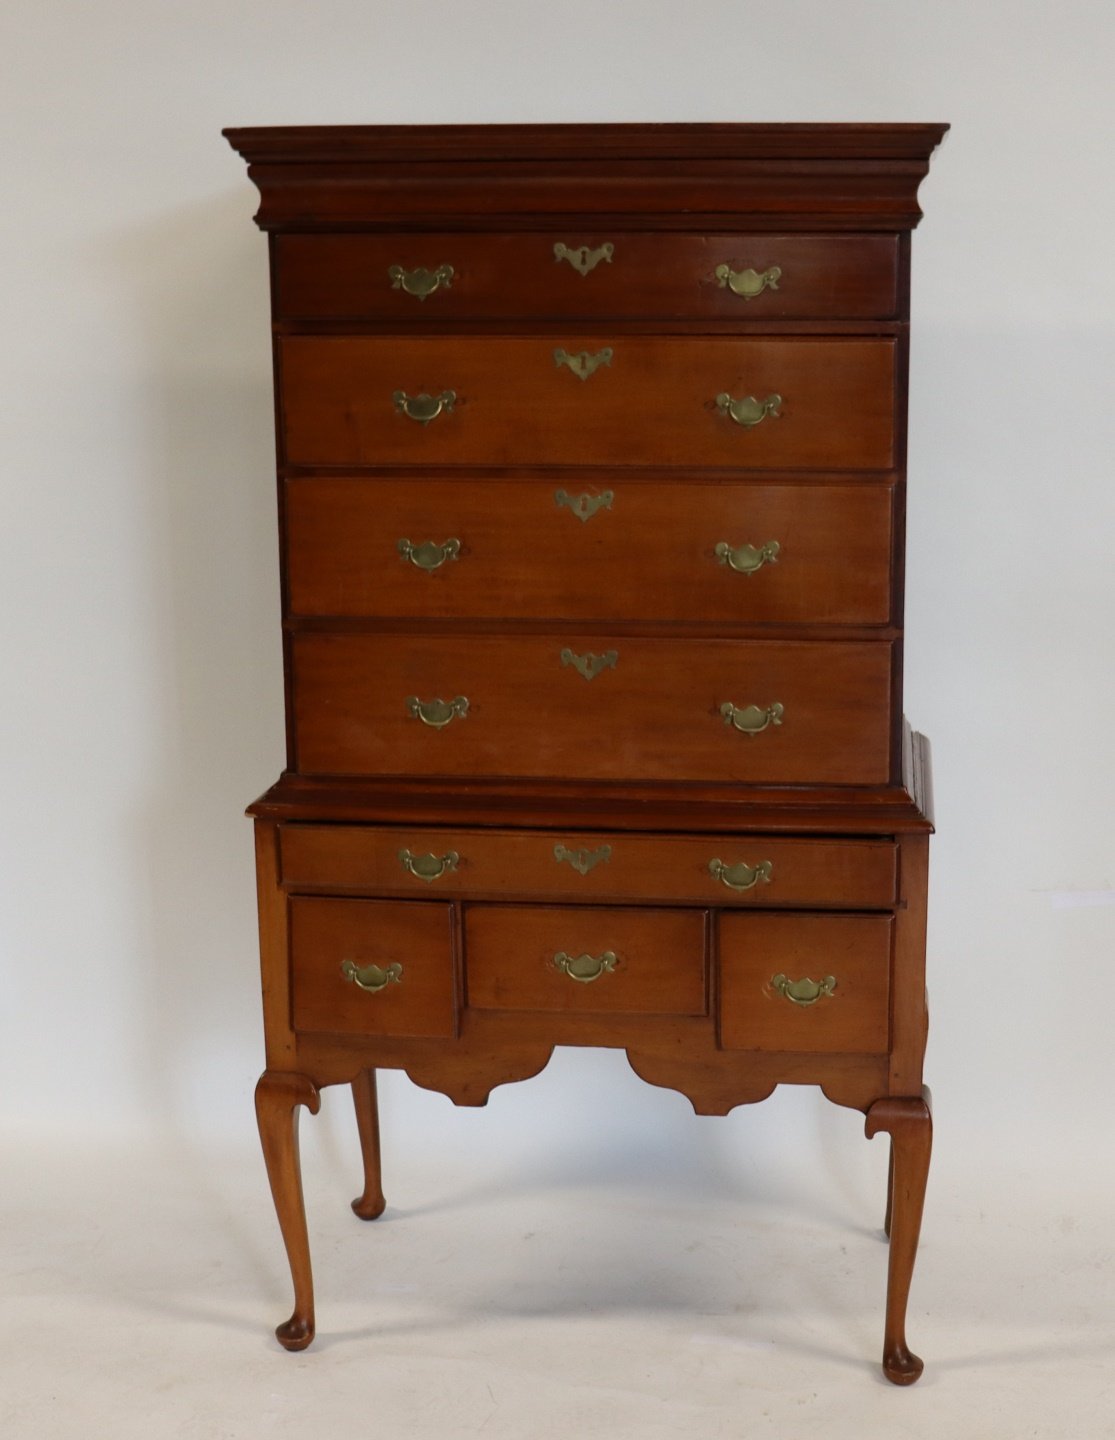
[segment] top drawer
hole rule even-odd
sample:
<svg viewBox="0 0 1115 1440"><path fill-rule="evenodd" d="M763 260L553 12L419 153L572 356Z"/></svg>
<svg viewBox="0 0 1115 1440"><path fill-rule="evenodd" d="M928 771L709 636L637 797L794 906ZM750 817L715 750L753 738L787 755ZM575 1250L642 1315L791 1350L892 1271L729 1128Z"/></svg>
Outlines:
<svg viewBox="0 0 1115 1440"><path fill-rule="evenodd" d="M587 234L569 233L279 235L274 248L276 318L382 320L434 325L451 318L633 317L651 319L703 318L742 321L791 318L866 319L895 317L897 305L897 238L893 236L701 236L678 234Z"/></svg>

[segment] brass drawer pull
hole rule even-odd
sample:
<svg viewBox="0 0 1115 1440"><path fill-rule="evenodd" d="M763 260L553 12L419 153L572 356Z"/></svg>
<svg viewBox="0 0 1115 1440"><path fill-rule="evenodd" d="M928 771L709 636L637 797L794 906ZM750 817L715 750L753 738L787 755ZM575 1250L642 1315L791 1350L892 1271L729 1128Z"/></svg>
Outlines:
<svg viewBox="0 0 1115 1440"><path fill-rule="evenodd" d="M773 867L771 860L765 860L754 866L750 866L743 862L728 866L718 858L709 861L708 869L710 874L728 888L738 892L748 891L754 888L760 883L770 883Z"/></svg>
<svg viewBox="0 0 1115 1440"><path fill-rule="evenodd" d="M613 951L606 951L597 957L586 953L576 957L571 956L564 952L558 952L554 955L553 962L555 968L573 980L583 983L591 983L605 973L611 973L616 969L617 957Z"/></svg>
<svg viewBox="0 0 1115 1440"><path fill-rule="evenodd" d="M454 718L467 716L469 709L469 702L466 697L458 696L449 703L437 698L422 703L416 696L409 696L405 702L409 714L428 726L439 730L446 727Z"/></svg>
<svg viewBox="0 0 1115 1440"><path fill-rule="evenodd" d="M559 489L555 494L555 503L559 509L565 505L581 522L586 522L602 508L610 510L614 499L614 491L606 490L595 496L591 495L586 492L574 497L563 489Z"/></svg>
<svg viewBox="0 0 1115 1440"><path fill-rule="evenodd" d="M394 404L398 410L409 418L425 426L443 413L452 413L456 398L456 392L447 389L435 397L425 393L410 397L402 389L393 393Z"/></svg>
<svg viewBox="0 0 1115 1440"><path fill-rule="evenodd" d="M561 651L560 658L562 666L572 666L586 681L590 681L607 669L616 667L618 659L618 651L610 650L601 654L587 653L583 656L575 654L570 648L566 647Z"/></svg>
<svg viewBox="0 0 1115 1440"><path fill-rule="evenodd" d="M414 546L409 539L402 538L397 541L398 553L418 568L428 573L435 571L448 560L456 560L460 554L461 542L456 538L450 538L440 545L432 541L426 541Z"/></svg>
<svg viewBox="0 0 1115 1440"><path fill-rule="evenodd" d="M396 264L388 268L388 275L395 290L400 289L422 301L441 287L449 289L454 275L453 265L443 263L432 270L420 266L410 271Z"/></svg>
<svg viewBox="0 0 1115 1440"><path fill-rule="evenodd" d="M824 997L831 997L836 987L836 978L830 975L818 982L805 978L791 982L785 974L780 973L772 977L770 983L771 989L794 1004L801 1006L811 1006Z"/></svg>
<svg viewBox="0 0 1115 1440"><path fill-rule="evenodd" d="M565 845L559 843L554 846L554 857L557 862L568 862L577 873L584 877L598 864L607 862L610 858L612 850L610 845L605 844L593 851L582 848L576 851L568 849Z"/></svg>
<svg viewBox="0 0 1115 1440"><path fill-rule="evenodd" d="M745 707L738 707L731 702L725 702L718 708L725 724L733 726L737 731L752 736L759 734L770 726L781 726L784 709L783 704L776 702L764 709L752 704Z"/></svg>
<svg viewBox="0 0 1115 1440"><path fill-rule="evenodd" d="M729 288L737 295L745 300L749 300L759 295L765 289L777 290L782 271L779 266L772 266L760 273L751 267L741 271L735 271L727 264L720 264L714 272L721 288Z"/></svg>
<svg viewBox="0 0 1115 1440"><path fill-rule="evenodd" d="M403 966L396 961L383 967L373 964L361 967L351 960L344 960L340 968L343 976L361 989L369 993L376 993L382 991L391 983L402 983Z"/></svg>
<svg viewBox="0 0 1115 1440"><path fill-rule="evenodd" d="M460 858L458 852L450 851L440 857L433 854L415 855L407 849L403 849L398 852L398 859L405 870L415 877L429 883L457 870L458 864Z"/></svg>
<svg viewBox="0 0 1115 1440"><path fill-rule="evenodd" d="M714 553L722 565L726 565L738 573L750 575L761 569L764 564L776 562L780 549L780 542L772 540L759 547L749 544L733 547L723 540L714 546Z"/></svg>
<svg viewBox="0 0 1115 1440"><path fill-rule="evenodd" d="M594 354L584 350L573 355L559 347L554 350L553 354L555 365L559 368L564 365L581 380L585 381L602 365L611 366L614 350L610 347L605 347Z"/></svg>
<svg viewBox="0 0 1115 1440"><path fill-rule="evenodd" d="M747 429L755 427L769 415L779 419L782 396L773 393L761 402L752 395L737 400L726 392L718 395L715 400L716 407L720 414L729 416L736 424Z"/></svg>
<svg viewBox="0 0 1115 1440"><path fill-rule="evenodd" d="M602 261L611 263L614 253L614 245L607 241L591 251L588 246L570 247L561 242L556 242L553 248L556 263L566 259L583 278Z"/></svg>

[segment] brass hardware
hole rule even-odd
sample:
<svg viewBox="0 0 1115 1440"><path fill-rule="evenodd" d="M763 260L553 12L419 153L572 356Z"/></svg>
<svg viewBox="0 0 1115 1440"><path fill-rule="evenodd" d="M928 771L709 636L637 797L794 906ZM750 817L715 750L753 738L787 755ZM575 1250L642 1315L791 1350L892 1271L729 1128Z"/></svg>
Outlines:
<svg viewBox="0 0 1115 1440"><path fill-rule="evenodd" d="M450 538L440 545L432 541L426 541L414 546L409 539L398 539L397 546L398 553L417 567L428 573L433 572L448 560L456 560L460 554L461 541L456 538Z"/></svg>
<svg viewBox="0 0 1115 1440"><path fill-rule="evenodd" d="M588 653L581 657L567 647L561 651L560 658L562 666L572 666L586 681L590 681L607 669L616 667L619 653L615 650L610 650L601 654Z"/></svg>
<svg viewBox="0 0 1115 1440"><path fill-rule="evenodd" d="M562 242L556 242L553 248L556 263L566 259L583 278L602 261L611 263L614 253L614 245L608 241L591 250L586 246L572 248L567 246Z"/></svg>
<svg viewBox="0 0 1115 1440"><path fill-rule="evenodd" d="M772 394L762 401L757 401L753 395L737 400L725 392L718 395L715 400L716 409L723 415L729 415L734 422L744 428L753 428L769 415L779 419L782 398L779 394Z"/></svg>
<svg viewBox="0 0 1115 1440"><path fill-rule="evenodd" d="M610 845L604 844L592 852L584 848L574 851L559 843L554 846L554 857L557 862L567 861L577 873L584 877L598 864L607 862L610 858L612 850Z"/></svg>
<svg viewBox="0 0 1115 1440"><path fill-rule="evenodd" d="M775 563L780 552L780 543L772 540L759 547L750 544L734 547L723 541L717 543L714 548L714 553L722 565L726 565L736 572L748 575L755 573L766 563Z"/></svg>
<svg viewBox="0 0 1115 1440"><path fill-rule="evenodd" d="M361 967L350 959L342 962L340 969L344 977L366 992L375 993L384 990L390 983L402 983L403 967L399 962L393 962L384 967L373 964Z"/></svg>
<svg viewBox="0 0 1115 1440"><path fill-rule="evenodd" d="M818 982L805 978L791 982L785 974L781 973L772 977L770 983L771 989L791 1002L800 1006L809 1006L826 996L831 997L836 987L836 978L830 975Z"/></svg>
<svg viewBox="0 0 1115 1440"><path fill-rule="evenodd" d="M751 890L760 883L770 883L773 867L771 861L765 860L754 866L750 866L743 862L727 865L717 857L709 862L708 869L710 874L728 888L738 892Z"/></svg>
<svg viewBox="0 0 1115 1440"><path fill-rule="evenodd" d="M408 417L425 426L443 413L452 413L456 398L456 393L448 389L435 396L424 393L409 398L402 389L393 393L393 401L397 409Z"/></svg>
<svg viewBox="0 0 1115 1440"><path fill-rule="evenodd" d="M586 953L576 957L571 956L564 952L557 952L554 956L553 961L554 967L577 982L589 983L599 978L602 974L614 972L617 961L617 955L611 951L606 951L599 956L593 956Z"/></svg>
<svg viewBox="0 0 1115 1440"><path fill-rule="evenodd" d="M605 347L593 355L584 350L575 354L571 354L559 346L553 353L555 364L559 369L564 363L580 380L585 381L602 365L610 366L614 352L611 347Z"/></svg>
<svg viewBox="0 0 1115 1440"><path fill-rule="evenodd" d="M766 288L776 290L783 271L777 266L773 266L760 273L751 268L736 272L727 264L720 264L714 272L721 288L729 288L737 295L748 301L757 296Z"/></svg>
<svg viewBox="0 0 1115 1440"><path fill-rule="evenodd" d="M445 702L438 698L425 702L420 701L415 695L406 698L405 704L410 715L421 720L423 724L439 730L445 727L456 717L465 718L469 710L469 702L466 697L458 696L450 702Z"/></svg>
<svg viewBox="0 0 1115 1440"><path fill-rule="evenodd" d="M433 854L415 855L407 849L403 849L398 852L398 859L405 870L415 877L429 883L457 870L460 855L453 850L440 857Z"/></svg>
<svg viewBox="0 0 1115 1440"><path fill-rule="evenodd" d="M733 726L737 731L752 736L757 735L770 726L781 726L784 709L783 704L776 702L762 710L753 704L740 708L729 702L725 702L718 708L725 724Z"/></svg>
<svg viewBox="0 0 1115 1440"><path fill-rule="evenodd" d="M422 301L441 287L448 289L454 276L453 265L442 264L431 270L421 266L409 271L396 264L390 266L387 272L391 280L393 289L400 289Z"/></svg>
<svg viewBox="0 0 1115 1440"><path fill-rule="evenodd" d="M603 491L600 495L592 496L586 492L574 497L568 494L563 488L555 492L555 503L559 508L566 505L581 522L586 522L602 508L610 510L614 499L614 492L610 490Z"/></svg>

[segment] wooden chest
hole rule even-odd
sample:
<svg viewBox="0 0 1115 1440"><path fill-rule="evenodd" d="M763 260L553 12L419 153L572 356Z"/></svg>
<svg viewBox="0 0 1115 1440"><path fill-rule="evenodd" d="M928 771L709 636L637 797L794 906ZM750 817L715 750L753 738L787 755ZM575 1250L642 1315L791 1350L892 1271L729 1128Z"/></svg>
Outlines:
<svg viewBox="0 0 1115 1440"><path fill-rule="evenodd" d="M622 1046L639 1076L686 1093L699 1113L721 1114L787 1083L811 1083L891 1135L890 1269L883 1369L898 1384L918 1378L903 1330L931 1140L922 1075L929 747L903 723L901 688L910 232L920 217L915 193L945 126L613 125L228 130L260 190L271 259L288 770L255 805L267 1067L256 1093L262 1141L295 1283L295 1313L276 1333L290 1350L309 1344L314 1328L308 1245L297 1162L297 1112L330 1083L352 1084L367 1170L358 1215L382 1210L374 1071L394 1066L461 1103L482 1104L494 1085L537 1074L557 1044Z"/></svg>

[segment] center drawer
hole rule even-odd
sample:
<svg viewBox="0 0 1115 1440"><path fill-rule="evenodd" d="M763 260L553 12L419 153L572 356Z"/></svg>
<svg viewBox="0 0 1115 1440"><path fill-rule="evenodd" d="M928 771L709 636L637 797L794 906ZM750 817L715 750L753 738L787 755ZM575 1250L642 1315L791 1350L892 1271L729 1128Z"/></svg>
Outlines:
<svg viewBox="0 0 1115 1440"><path fill-rule="evenodd" d="M766 783L869 784L885 782L889 775L892 647L887 642L670 640L586 636L570 630L558 636L457 636L300 633L292 637L296 758L301 774L503 776Z"/></svg>
<svg viewBox="0 0 1115 1440"><path fill-rule="evenodd" d="M888 484L822 484L662 483L617 479L607 485L557 484L540 480L421 480L318 476L287 480L285 529L290 613L299 616L598 618L797 623L886 624L890 613L893 491Z"/></svg>
<svg viewBox="0 0 1115 1440"><path fill-rule="evenodd" d="M474 1009L677 1015L703 1015L708 1010L705 970L705 913L696 910L615 910L573 907L468 906L464 922L467 1005Z"/></svg>
<svg viewBox="0 0 1115 1440"><path fill-rule="evenodd" d="M895 346L891 338L833 339L649 337L576 332L531 337L285 336L279 340L279 373L286 463L305 466L556 465L577 464L888 470L893 466Z"/></svg>

